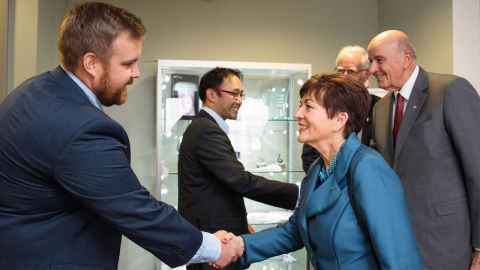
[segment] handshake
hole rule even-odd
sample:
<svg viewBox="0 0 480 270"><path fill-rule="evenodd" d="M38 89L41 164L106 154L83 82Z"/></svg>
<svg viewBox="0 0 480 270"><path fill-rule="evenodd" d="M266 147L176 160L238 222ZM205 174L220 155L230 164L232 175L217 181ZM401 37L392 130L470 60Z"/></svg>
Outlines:
<svg viewBox="0 0 480 270"><path fill-rule="evenodd" d="M238 258L242 256L244 251L244 242L242 238L226 231L220 230L213 234L221 241L221 252L220 256L217 261L208 263L209 265L217 269L222 268L238 260Z"/></svg>

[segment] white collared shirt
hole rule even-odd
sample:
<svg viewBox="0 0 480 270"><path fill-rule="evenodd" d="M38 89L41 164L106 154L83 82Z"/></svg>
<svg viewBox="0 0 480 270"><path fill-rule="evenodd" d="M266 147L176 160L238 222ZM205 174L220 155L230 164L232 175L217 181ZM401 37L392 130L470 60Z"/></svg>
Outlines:
<svg viewBox="0 0 480 270"><path fill-rule="evenodd" d="M395 114L396 105L395 107L397 96L399 93L405 100L403 111L403 113L405 113L414 85L419 73L419 67L417 64L416 66L409 78L399 91L398 91L394 93L395 101L394 103L393 101L392 118L392 127L391 127L393 130L393 126Z"/></svg>

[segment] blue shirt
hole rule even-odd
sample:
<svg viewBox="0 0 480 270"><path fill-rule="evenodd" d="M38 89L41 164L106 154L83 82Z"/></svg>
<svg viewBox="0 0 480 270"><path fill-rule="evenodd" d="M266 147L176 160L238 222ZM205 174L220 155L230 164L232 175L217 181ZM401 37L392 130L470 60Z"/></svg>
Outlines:
<svg viewBox="0 0 480 270"><path fill-rule="evenodd" d="M224 132L228 135L229 131L229 129L228 125L224 119L216 112L210 108L208 107L203 107L202 110L203 110L213 117L216 122Z"/></svg>
<svg viewBox="0 0 480 270"><path fill-rule="evenodd" d="M93 92L93 91L86 86L78 77L71 72L65 69L64 69L67 74L79 87L84 93L92 104L96 107L101 110L103 110L102 107L101 103L97 97Z"/></svg>

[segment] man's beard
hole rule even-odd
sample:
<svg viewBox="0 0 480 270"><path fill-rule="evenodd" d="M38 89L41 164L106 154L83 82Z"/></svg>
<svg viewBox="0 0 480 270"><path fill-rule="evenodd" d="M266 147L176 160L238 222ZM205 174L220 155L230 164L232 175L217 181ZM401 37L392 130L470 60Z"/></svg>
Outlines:
<svg viewBox="0 0 480 270"><path fill-rule="evenodd" d="M121 105L125 103L126 99L126 98L121 97L126 94L127 88L126 90L127 85L131 84L133 81L132 79L120 89L115 89L113 88L109 79L109 72L107 69L100 80L101 86L101 88L99 92L100 93L99 97L98 97L103 106Z"/></svg>

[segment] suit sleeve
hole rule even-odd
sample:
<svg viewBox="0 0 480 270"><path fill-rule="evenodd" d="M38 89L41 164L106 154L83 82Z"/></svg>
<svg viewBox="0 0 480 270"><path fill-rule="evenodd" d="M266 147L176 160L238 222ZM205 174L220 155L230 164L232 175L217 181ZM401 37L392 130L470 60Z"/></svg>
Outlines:
<svg viewBox="0 0 480 270"><path fill-rule="evenodd" d="M460 78L453 82L447 91L444 101L444 118L447 131L455 148L457 156L461 163L461 168L463 168L464 182L465 188L468 195L472 238L472 247L480 247L480 168L479 164L480 158L480 145L478 139L480 136L480 99L477 92L469 82Z"/></svg>
<svg viewBox="0 0 480 270"><path fill-rule="evenodd" d="M290 218L288 222L273 228L265 230L252 234L248 234L240 236L244 239L245 249L243 256L239 258L239 264L242 268L246 268L251 264L257 262L262 261L275 256L298 250L304 246L300 236L297 225L295 221L296 219L297 212L296 210Z"/></svg>
<svg viewBox="0 0 480 270"><path fill-rule="evenodd" d="M102 120L89 122L80 129L59 155L54 172L56 181L74 198L97 215L101 219L112 226L112 230L117 230L144 248L148 250L171 267L185 264L197 251L202 241L202 233L181 217L172 206L158 201L140 184L129 163L129 157L128 140L123 129L112 121Z"/></svg>
<svg viewBox="0 0 480 270"><path fill-rule="evenodd" d="M207 127L201 132L201 138L197 141L201 142L196 149L196 154L200 163L204 166L208 168L210 172L214 174L216 179L222 182L232 190L241 195L254 200L278 207L289 209L294 209L297 201L298 193L298 185L271 180L258 176L254 175L246 171L241 163L237 160L227 136L219 128Z"/></svg>
<svg viewBox="0 0 480 270"><path fill-rule="evenodd" d="M362 159L354 169L353 178L353 199L356 206L358 222L363 227L371 242L378 263L381 269L399 270L408 269L422 269L420 254L417 246L415 236L409 218L403 191L401 183L398 177L379 155L370 154Z"/></svg>

